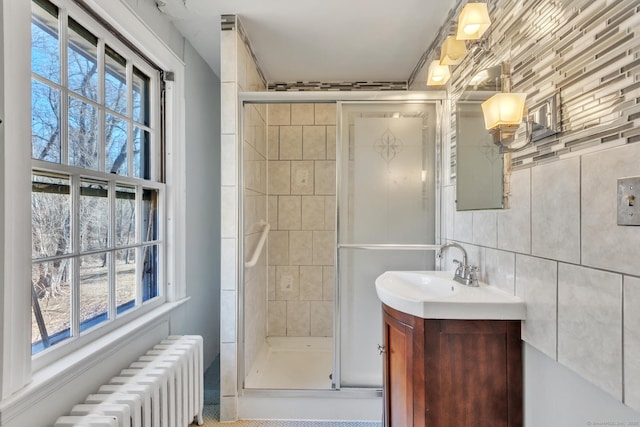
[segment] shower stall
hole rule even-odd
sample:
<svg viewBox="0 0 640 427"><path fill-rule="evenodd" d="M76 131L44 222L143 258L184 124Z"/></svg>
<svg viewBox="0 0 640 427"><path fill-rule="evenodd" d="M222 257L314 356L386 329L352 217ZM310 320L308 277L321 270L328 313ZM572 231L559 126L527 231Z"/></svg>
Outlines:
<svg viewBox="0 0 640 427"><path fill-rule="evenodd" d="M241 189L239 196L239 258L245 260L238 272L240 294L238 312L239 354L238 388L243 396L288 396L287 392L318 397L340 390L380 399L382 384L382 360L379 349L382 342L381 305L376 295L374 279L386 270L434 270L434 250L438 203L435 180L440 166L438 162L440 102L431 95L411 93L411 98L374 96L360 94L246 93L241 95L240 128L242 145L239 157Z"/></svg>

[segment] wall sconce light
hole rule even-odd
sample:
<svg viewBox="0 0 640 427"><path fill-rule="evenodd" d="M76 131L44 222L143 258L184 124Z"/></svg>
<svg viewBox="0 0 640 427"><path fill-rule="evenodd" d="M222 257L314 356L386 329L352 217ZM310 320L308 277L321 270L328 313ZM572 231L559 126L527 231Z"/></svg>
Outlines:
<svg viewBox="0 0 640 427"><path fill-rule="evenodd" d="M459 40L454 36L448 36L445 40L441 48L440 65L456 65L460 63L463 59L467 52L466 45L464 40Z"/></svg>
<svg viewBox="0 0 640 427"><path fill-rule="evenodd" d="M486 3L468 3L462 9L458 19L458 22L456 38L459 40L476 40L480 38L488 28L491 23Z"/></svg>
<svg viewBox="0 0 640 427"><path fill-rule="evenodd" d="M427 86L438 86L446 84L450 77L450 73L448 65L440 65L439 60L435 60L430 63L428 70L427 82Z"/></svg>
<svg viewBox="0 0 640 427"><path fill-rule="evenodd" d="M492 135L495 144L501 146L504 152L510 151L510 144L514 141L516 133L523 119L526 97L526 93L499 93L484 101L481 105L484 117L486 127Z"/></svg>
<svg viewBox="0 0 640 427"><path fill-rule="evenodd" d="M525 107L526 93L498 93L481 104L486 127L492 135L494 143L499 146L502 153L515 152L526 148L529 144L555 134L559 133L559 95L555 94L539 103L527 111ZM526 136L523 144L516 148L511 145L514 141L515 135L523 120L526 125L525 132Z"/></svg>

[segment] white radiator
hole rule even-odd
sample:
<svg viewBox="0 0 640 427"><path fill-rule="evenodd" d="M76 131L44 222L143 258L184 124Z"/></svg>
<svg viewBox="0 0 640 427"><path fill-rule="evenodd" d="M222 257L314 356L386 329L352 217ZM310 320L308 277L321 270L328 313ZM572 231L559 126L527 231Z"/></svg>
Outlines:
<svg viewBox="0 0 640 427"><path fill-rule="evenodd" d="M203 347L202 336L186 335L184 336L170 336L154 347L105 385L101 386L96 394L89 395L83 404L76 405L69 415L58 418L54 427L186 427L195 420L199 426L203 424L204 386Z"/></svg>

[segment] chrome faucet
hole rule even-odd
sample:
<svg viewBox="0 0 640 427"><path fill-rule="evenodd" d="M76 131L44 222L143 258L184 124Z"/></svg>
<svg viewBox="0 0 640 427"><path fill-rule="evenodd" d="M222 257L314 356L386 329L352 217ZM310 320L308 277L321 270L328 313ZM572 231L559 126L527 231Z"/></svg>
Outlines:
<svg viewBox="0 0 640 427"><path fill-rule="evenodd" d="M449 248L454 247L458 249L462 252L463 258L462 262L456 259L452 260L457 266L454 275L454 280L467 286L475 287L479 286L477 278L478 267L469 265L467 263L467 254L465 249L459 244L454 242L450 242L441 246L437 253L437 258L442 258L444 251Z"/></svg>

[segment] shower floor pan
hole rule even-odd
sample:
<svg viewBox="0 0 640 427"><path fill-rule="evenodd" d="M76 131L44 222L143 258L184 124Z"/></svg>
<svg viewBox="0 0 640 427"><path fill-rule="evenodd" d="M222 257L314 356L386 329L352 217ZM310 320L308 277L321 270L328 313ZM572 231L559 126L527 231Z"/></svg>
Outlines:
<svg viewBox="0 0 640 427"><path fill-rule="evenodd" d="M245 389L254 389L326 390L332 388L332 382L330 376L332 371L333 353L333 339L329 337L268 337L258 357L245 378Z"/></svg>

